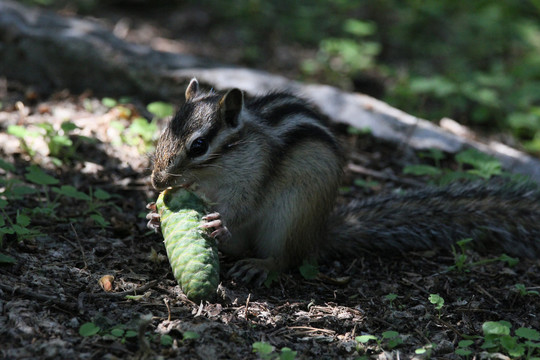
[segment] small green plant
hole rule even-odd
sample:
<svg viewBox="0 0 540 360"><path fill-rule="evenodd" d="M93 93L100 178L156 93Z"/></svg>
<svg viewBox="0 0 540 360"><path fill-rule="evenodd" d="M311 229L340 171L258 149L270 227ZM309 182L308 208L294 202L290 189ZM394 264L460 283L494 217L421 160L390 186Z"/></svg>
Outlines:
<svg viewBox="0 0 540 360"><path fill-rule="evenodd" d="M137 328L133 328L127 325L121 324L114 325L109 327L103 324L101 326L94 322L88 322L83 324L79 328L79 334L84 337L88 337L98 335L102 337L107 340L119 341L120 343L124 343L130 339L138 336Z"/></svg>
<svg viewBox="0 0 540 360"><path fill-rule="evenodd" d="M370 181L359 178L355 179L354 179L353 183L355 186L367 189L372 189L376 188L380 186L380 183L376 181L372 180L370 180Z"/></svg>
<svg viewBox="0 0 540 360"><path fill-rule="evenodd" d="M471 148L460 152L454 157L460 166L462 171L465 165L472 166L472 169L466 171L471 174L476 175L484 179L488 179L493 176L502 174L502 166L500 161L490 156L475 149Z"/></svg>
<svg viewBox="0 0 540 360"><path fill-rule="evenodd" d="M6 205L9 204L5 201L0 199L0 209L2 213L0 217L0 248L3 244L3 238L5 235L14 234L17 236L17 240L21 242L32 239L43 234L37 230L30 227L31 220L29 216L22 214L17 211L16 217L14 221L9 217L5 210Z"/></svg>
<svg viewBox="0 0 540 360"><path fill-rule="evenodd" d="M87 337L95 335L99 333L101 329L99 326L92 322L88 322L83 324L79 327L79 334L84 337Z"/></svg>
<svg viewBox="0 0 540 360"><path fill-rule="evenodd" d="M423 158L433 159L434 165L422 164L408 165L403 168L403 173L418 176L426 176L432 180L429 182L439 185L446 185L454 181L462 179L467 180L488 179L493 176L503 174L500 161L475 149L469 149L461 151L455 155L455 159L459 166L457 170L447 169L441 167L441 161L446 157L442 151L435 149L431 149L426 152L420 152L419 156ZM470 166L470 170L465 168Z"/></svg>
<svg viewBox="0 0 540 360"><path fill-rule="evenodd" d="M108 97L104 97L101 102L102 102L103 105L109 108L111 108L115 107L118 103L115 99Z"/></svg>
<svg viewBox="0 0 540 360"><path fill-rule="evenodd" d="M358 128L353 126L348 126L346 130L346 131L348 134L357 136L360 135L368 135L372 133L372 132L371 128L367 127L362 128Z"/></svg>
<svg viewBox="0 0 540 360"><path fill-rule="evenodd" d="M264 285L266 288L270 288L271 287L273 283L278 281L280 276L280 273L276 271L270 271L265 281L264 280Z"/></svg>
<svg viewBox="0 0 540 360"><path fill-rule="evenodd" d="M471 238L467 238L456 242L457 248L453 244L451 248L454 259L454 265L450 266L448 270L456 270L460 272L467 271L472 267L482 265L499 261L507 263L508 267L513 267L519 263L519 259L511 257L506 254L503 254L497 257L485 259L474 262L468 261L469 259L467 253L468 245L474 240Z"/></svg>
<svg viewBox="0 0 540 360"><path fill-rule="evenodd" d="M30 145L27 140L38 137L40 132L34 131L30 131L24 127L19 125L9 125L7 131L7 133L14 136L18 138L21 148L22 152L28 154L32 158L35 156L36 152Z"/></svg>
<svg viewBox="0 0 540 360"><path fill-rule="evenodd" d="M538 291L534 290L527 290L527 289L524 284L519 283L514 285L516 289L522 297L528 296L530 295L539 296L540 294Z"/></svg>
<svg viewBox="0 0 540 360"><path fill-rule="evenodd" d="M403 168L403 173L405 174L409 174L417 176L439 177L443 174L443 170L435 166L423 164L417 164L413 165L408 165Z"/></svg>
<svg viewBox="0 0 540 360"><path fill-rule="evenodd" d="M51 191L59 195L51 203L56 204L61 196L83 201L85 202L84 211L78 216L88 216L98 225L103 228L109 225L100 211L100 208L110 206L114 207L118 210L121 210L109 200L113 197L107 192L101 189L94 190L91 187L88 194L77 190L76 188L70 185L63 185L60 187L52 187Z"/></svg>
<svg viewBox="0 0 540 360"><path fill-rule="evenodd" d="M283 347L277 354L275 347L267 343L263 342L256 342L252 344L253 352L254 353L258 354L259 357L264 360L277 360L275 359L284 360L293 360L296 358L297 352L287 347Z"/></svg>
<svg viewBox="0 0 540 360"><path fill-rule="evenodd" d="M129 329L125 327L127 326L121 325L117 325L119 326L114 327L108 331L108 334L105 334L104 337L106 339L110 339L119 341L121 343L125 343L127 339L136 337L137 335L137 331L133 329Z"/></svg>
<svg viewBox="0 0 540 360"><path fill-rule="evenodd" d="M332 37L323 39L319 44L318 52L315 59L306 60L302 64L302 70L306 75L314 77L321 77L326 81L350 90L353 86L351 79L365 70L374 68L375 63L375 58L380 51L381 47L379 43L368 39L376 33L376 27L374 23L355 19L346 19L343 23L343 37Z"/></svg>
<svg viewBox="0 0 540 360"><path fill-rule="evenodd" d="M159 102L153 102L147 105L147 110L155 116L155 117L160 118L164 118L170 116L172 116L174 111L174 107L169 103L161 102L157 101Z"/></svg>
<svg viewBox="0 0 540 360"><path fill-rule="evenodd" d="M359 336L355 337L355 342L362 344L366 344L370 341L376 341L379 348L385 348L390 350L402 344L403 342L398 332L390 330L391 331L386 331L382 333L380 338L376 336L369 334Z"/></svg>
<svg viewBox="0 0 540 360"><path fill-rule="evenodd" d="M105 227L109 225L100 211L104 207L112 207L120 210L111 200L113 196L101 189L93 190L91 187L88 193L83 192L70 185L54 186L59 184L59 180L52 176L47 174L43 169L35 165L26 167L25 179L35 187L20 185L20 181L11 179L5 189L0 195L5 197L5 200L0 197L0 206L3 216L3 226L1 227L0 233L16 233L21 241L22 240L40 235L38 231L29 228L30 219L36 217L45 217L56 218L56 210L60 205L61 199L70 198L84 202L84 205L79 207L82 211L76 214L74 219L84 219L89 216L92 219L101 227ZM16 221L10 221L8 216L4 209L9 201L18 200L22 199L26 195L33 195L39 201L39 205L28 208L21 208L20 213L18 213Z"/></svg>
<svg viewBox="0 0 540 360"><path fill-rule="evenodd" d="M51 123L41 123L37 125L44 130L43 138L47 144L49 151L49 155L55 165L60 166L63 160L71 159L75 153L76 149L73 142L70 138L70 132L79 128L70 121L66 121L61 124L60 130L55 129Z"/></svg>
<svg viewBox="0 0 540 360"><path fill-rule="evenodd" d="M456 244L459 249L459 252L453 244L451 248L454 259L454 265L450 268L454 268L461 272L465 270L468 257L466 253L467 248L469 243L470 243L474 240L471 238L466 238L456 242Z"/></svg>
<svg viewBox="0 0 540 360"><path fill-rule="evenodd" d="M398 295L393 293L390 293L383 297L390 303L390 308L393 308L394 302L398 297Z"/></svg>
<svg viewBox="0 0 540 360"><path fill-rule="evenodd" d="M17 262L16 259L11 256L1 253L0 254L0 264L13 264Z"/></svg>
<svg viewBox="0 0 540 360"><path fill-rule="evenodd" d="M161 334L160 341L161 345L164 346L169 347L173 345L174 339L171 335L166 334L162 335ZM200 336L198 333L190 331L185 331L182 337L182 341L190 340L194 340L200 338Z"/></svg>
<svg viewBox="0 0 540 360"><path fill-rule="evenodd" d="M162 102L154 102L147 105L147 110L155 116L150 122L144 118L138 117L132 119L130 124L127 128L121 121L115 121L111 122L111 127L115 128L120 134L120 138L114 143L119 144L125 144L131 146L136 147L140 153L147 153L153 151L153 146L158 134L157 119L173 115L174 107L170 104ZM112 101L108 100L107 103L111 107L118 106ZM129 118L131 114L125 114L124 117Z"/></svg>
<svg viewBox="0 0 540 360"><path fill-rule="evenodd" d="M442 313L442 309L444 305L444 299L438 294L430 294L428 299L434 306L435 304L435 308L438 312L438 317L440 318Z"/></svg>
<svg viewBox="0 0 540 360"><path fill-rule="evenodd" d="M319 271L317 264L313 262L307 261L309 260L304 260L302 264L299 268L299 270L304 279L308 280L312 280L318 277Z"/></svg>
<svg viewBox="0 0 540 360"><path fill-rule="evenodd" d="M499 321L495 322L485 322L482 327L484 337L484 341L481 348L490 352L505 351L510 357L515 358L525 356L526 359L531 359L540 355L540 332L534 329L522 327L515 330L513 337L511 334L511 329L512 325L506 321Z"/></svg>
<svg viewBox="0 0 540 360"><path fill-rule="evenodd" d="M78 128L75 124L70 121L64 121L57 130L52 124L45 122L39 123L36 125L42 131L31 131L22 126L12 125L8 127L8 133L17 137L19 140L22 150L32 158L36 155L36 151L31 145L32 139L41 136L47 145L49 151L48 155L55 166L61 166L64 162L73 160L76 156L78 147L83 141L90 142L95 140L82 136L75 136L72 132ZM73 137L76 141L71 140Z"/></svg>
<svg viewBox="0 0 540 360"><path fill-rule="evenodd" d="M455 351L456 354L461 356L465 356L467 357L472 354L472 350L469 347L475 342L472 340L462 340L458 342L458 347Z"/></svg>
<svg viewBox="0 0 540 360"><path fill-rule="evenodd" d="M420 348L415 349L415 354L424 356L423 357L423 358L427 358L429 359L431 357L433 350L435 346L434 344L428 344L426 345L425 345Z"/></svg>

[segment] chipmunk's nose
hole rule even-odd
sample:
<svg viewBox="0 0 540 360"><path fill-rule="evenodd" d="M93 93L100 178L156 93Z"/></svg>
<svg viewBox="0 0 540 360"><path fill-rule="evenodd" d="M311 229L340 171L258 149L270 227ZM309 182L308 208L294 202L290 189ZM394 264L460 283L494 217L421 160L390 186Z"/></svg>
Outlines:
<svg viewBox="0 0 540 360"><path fill-rule="evenodd" d="M162 191L169 187L166 177L163 173L157 172L153 172L151 176L151 178L152 186L158 191Z"/></svg>

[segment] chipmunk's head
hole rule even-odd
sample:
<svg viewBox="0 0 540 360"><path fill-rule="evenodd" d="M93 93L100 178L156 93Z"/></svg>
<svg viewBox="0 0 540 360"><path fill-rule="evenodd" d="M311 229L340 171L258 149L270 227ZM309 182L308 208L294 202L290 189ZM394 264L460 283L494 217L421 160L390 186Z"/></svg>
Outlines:
<svg viewBox="0 0 540 360"><path fill-rule="evenodd" d="M171 187L187 187L210 176L218 176L221 168L220 159L224 153L232 150L238 142L238 131L241 127L242 121L241 113L244 106L243 92L236 88L225 92L200 92L198 80L192 79L185 93L186 101L167 126L157 143L152 174L152 184L158 191Z"/></svg>

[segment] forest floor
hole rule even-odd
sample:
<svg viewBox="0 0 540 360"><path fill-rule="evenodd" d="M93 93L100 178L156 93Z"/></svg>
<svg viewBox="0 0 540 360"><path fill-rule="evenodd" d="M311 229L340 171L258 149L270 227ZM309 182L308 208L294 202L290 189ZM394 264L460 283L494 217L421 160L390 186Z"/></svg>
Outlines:
<svg viewBox="0 0 540 360"><path fill-rule="evenodd" d="M493 255L466 250L460 258L449 252L435 251L394 255L361 253L356 260L321 264L317 277L306 279L297 270L285 274L269 287L252 288L225 276L233 261L221 256L221 297L214 302L193 303L182 294L170 270L161 236L146 229L145 204L157 197L149 183L151 140L145 137L152 128L132 126L139 116L150 117L145 107L134 98L119 106L105 103L88 93L75 95L63 91L48 95L36 94L31 87L2 80L0 84L0 196L0 206L3 215L0 272L0 357L8 359L38 358L42 359L163 358L209 359L294 358L293 350L297 359L353 359L363 356L392 359L403 358L461 358L458 342L469 338L472 342L461 350L483 355L486 339L482 329L487 321L507 321L512 325L511 338L524 343L513 331L521 327L539 329L540 262L524 259L512 266ZM425 186L423 181L402 176L403 166L426 161L405 147L381 142L366 134L350 134L338 127L347 155L348 163L340 201L396 190ZM24 142L6 131L10 125L22 125L27 131ZM81 325L92 323L95 335L81 336ZM508 354L497 337L490 350ZM358 336L372 335L376 338L364 344ZM76 126L61 128L65 121ZM146 31L159 31L150 24ZM73 143L69 147L64 134ZM274 346L267 349L261 342ZM456 166L450 160L445 166Z"/></svg>

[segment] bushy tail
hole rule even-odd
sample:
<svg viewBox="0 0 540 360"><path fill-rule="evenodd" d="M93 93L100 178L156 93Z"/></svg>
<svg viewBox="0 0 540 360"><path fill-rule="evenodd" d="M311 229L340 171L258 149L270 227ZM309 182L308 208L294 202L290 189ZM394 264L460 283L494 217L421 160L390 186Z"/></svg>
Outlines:
<svg viewBox="0 0 540 360"><path fill-rule="evenodd" d="M519 184L491 180L493 181L465 184L457 183L443 188L433 187L409 191L402 195L393 194L376 196L359 201L354 201L346 206L336 209L330 220L330 238L321 254L323 258L329 256L333 258L351 257L364 251L382 253L443 248L449 249L456 241L466 238L473 238L473 243L478 250L532 258L540 256L540 191L535 184Z"/></svg>

